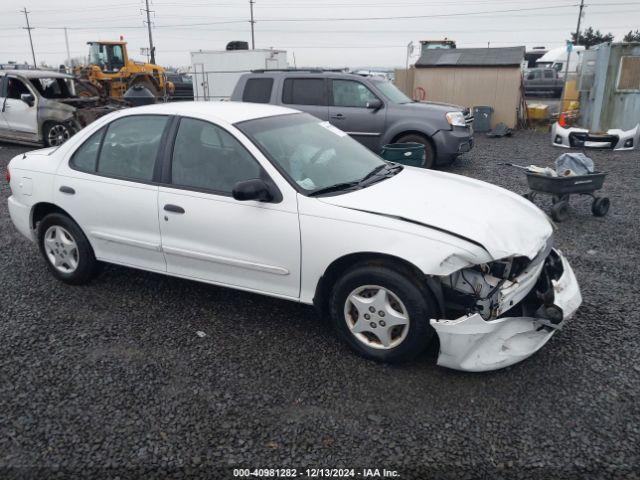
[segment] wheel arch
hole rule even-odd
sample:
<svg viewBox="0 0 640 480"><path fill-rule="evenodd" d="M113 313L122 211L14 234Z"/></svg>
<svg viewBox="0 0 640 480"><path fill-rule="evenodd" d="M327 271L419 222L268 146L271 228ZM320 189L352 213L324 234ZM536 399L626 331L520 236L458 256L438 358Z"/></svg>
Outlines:
<svg viewBox="0 0 640 480"><path fill-rule="evenodd" d="M77 224L77 223L69 213L60 207L52 203L48 202L38 202L31 208L30 223L31 228L35 231L39 222L47 215L51 213L59 213L64 215L68 217L72 220Z"/></svg>
<svg viewBox="0 0 640 480"><path fill-rule="evenodd" d="M331 287L335 282L339 276L347 271L355 265L367 262L375 266L383 266L388 268L392 268L402 273L411 275L419 284L424 285L433 296L441 313L443 312L443 302L441 285L438 279L425 274L414 264L402 258L388 254L372 252L358 252L345 255L334 260L326 269L318 281L314 294L313 303L323 316L327 312L329 295Z"/></svg>
<svg viewBox="0 0 640 480"><path fill-rule="evenodd" d="M391 140L391 143L396 143L398 139L406 135L416 135L420 136L424 138L428 141L432 148L434 152L435 157L437 158L437 148L431 136L421 131L417 130L405 130L394 135Z"/></svg>

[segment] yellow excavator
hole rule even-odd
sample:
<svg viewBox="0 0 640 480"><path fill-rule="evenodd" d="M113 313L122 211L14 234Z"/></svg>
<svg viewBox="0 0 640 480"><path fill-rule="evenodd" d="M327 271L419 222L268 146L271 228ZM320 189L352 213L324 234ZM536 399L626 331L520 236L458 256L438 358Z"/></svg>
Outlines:
<svg viewBox="0 0 640 480"><path fill-rule="evenodd" d="M121 37L121 41L88 41L89 49L88 65L76 68L75 73L80 82L78 95L83 96L105 96L120 100L130 88L140 85L146 88L157 98L165 98L173 94L174 87L172 83L167 80L164 68L158 65L133 61L128 57L127 44Z"/></svg>

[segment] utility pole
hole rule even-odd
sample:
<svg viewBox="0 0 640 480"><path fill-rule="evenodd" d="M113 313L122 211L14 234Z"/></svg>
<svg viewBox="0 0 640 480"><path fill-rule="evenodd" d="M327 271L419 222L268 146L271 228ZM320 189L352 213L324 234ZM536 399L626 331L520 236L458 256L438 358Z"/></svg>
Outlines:
<svg viewBox="0 0 640 480"><path fill-rule="evenodd" d="M579 39L581 21L584 5L584 0L581 0L581 4L580 4L578 20L577 22L576 37L575 45L579 45L580 37Z"/></svg>
<svg viewBox="0 0 640 480"><path fill-rule="evenodd" d="M250 6L250 16L251 32L252 50L256 49L255 48L255 39L254 26L255 22L254 17L253 6L255 2L254 0L249 0Z"/></svg>
<svg viewBox="0 0 640 480"><path fill-rule="evenodd" d="M32 56L34 68L38 68L37 67L34 50L32 39L31 30L35 28L34 27L30 27L28 15L29 13L26 8L24 6L22 12L24 13L27 27L22 27L28 31L28 32L30 44Z"/></svg>
<svg viewBox="0 0 640 480"><path fill-rule="evenodd" d="M150 15L151 11L149 8L149 0L145 0L146 8L142 10L146 13L146 19L147 17L146 23L148 28L149 44L150 60L152 64L155 64L155 48L153 45L152 33Z"/></svg>
<svg viewBox="0 0 640 480"><path fill-rule="evenodd" d="M69 45L68 32L68 28L64 27L65 40L67 57L67 67L70 69L72 67L71 62L71 58Z"/></svg>
<svg viewBox="0 0 640 480"><path fill-rule="evenodd" d="M569 66L571 58L571 54L574 46L571 42L567 42L567 57L565 67L563 87L560 104L560 114L563 115L565 109L565 105L566 89L569 71ZM579 8L579 13L575 37L575 45L579 45L579 40L581 20L584 6L584 0L581 1Z"/></svg>

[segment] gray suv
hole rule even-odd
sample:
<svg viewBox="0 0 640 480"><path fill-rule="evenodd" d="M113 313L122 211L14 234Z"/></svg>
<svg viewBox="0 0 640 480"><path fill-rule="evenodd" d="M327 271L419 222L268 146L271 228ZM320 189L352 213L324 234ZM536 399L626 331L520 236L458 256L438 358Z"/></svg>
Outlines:
<svg viewBox="0 0 640 480"><path fill-rule="evenodd" d="M376 153L380 152L384 144L393 143L416 142L426 145L426 168L451 163L460 154L470 151L473 145L472 119L468 111L458 106L452 105L413 101L391 83L382 78L338 72L317 70L259 70L244 75L239 79L230 100L237 101L283 105L309 113L336 126Z"/></svg>

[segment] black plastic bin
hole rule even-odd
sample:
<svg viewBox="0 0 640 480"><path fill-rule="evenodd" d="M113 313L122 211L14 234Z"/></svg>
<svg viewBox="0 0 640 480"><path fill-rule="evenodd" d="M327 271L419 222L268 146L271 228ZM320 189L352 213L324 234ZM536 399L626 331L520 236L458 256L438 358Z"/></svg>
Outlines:
<svg viewBox="0 0 640 480"><path fill-rule="evenodd" d="M385 145L382 149L380 156L386 160L409 166L422 167L425 165L425 148L423 144L417 143L396 143Z"/></svg>

